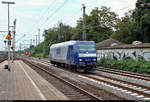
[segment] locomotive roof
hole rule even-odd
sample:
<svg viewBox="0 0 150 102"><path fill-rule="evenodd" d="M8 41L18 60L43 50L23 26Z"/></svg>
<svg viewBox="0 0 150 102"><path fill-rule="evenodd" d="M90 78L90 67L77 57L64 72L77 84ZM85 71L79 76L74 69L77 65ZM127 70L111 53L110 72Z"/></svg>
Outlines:
<svg viewBox="0 0 150 102"><path fill-rule="evenodd" d="M51 45L51 49L53 47L61 46L65 46L72 45L76 43L83 42L93 42L94 44L94 41L66 41L68 42L64 42Z"/></svg>

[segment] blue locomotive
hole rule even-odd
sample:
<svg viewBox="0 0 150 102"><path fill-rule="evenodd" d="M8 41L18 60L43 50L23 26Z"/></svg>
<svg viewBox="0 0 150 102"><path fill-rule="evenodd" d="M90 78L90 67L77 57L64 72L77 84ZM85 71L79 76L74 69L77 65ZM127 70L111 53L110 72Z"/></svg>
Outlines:
<svg viewBox="0 0 150 102"><path fill-rule="evenodd" d="M49 58L51 63L55 65L56 65L60 66L58 65L64 66L69 68L74 69L80 72L85 72L92 71L95 66L96 68L97 64L97 53L95 43L94 41L67 41L69 42L65 42L51 45L50 47Z"/></svg>

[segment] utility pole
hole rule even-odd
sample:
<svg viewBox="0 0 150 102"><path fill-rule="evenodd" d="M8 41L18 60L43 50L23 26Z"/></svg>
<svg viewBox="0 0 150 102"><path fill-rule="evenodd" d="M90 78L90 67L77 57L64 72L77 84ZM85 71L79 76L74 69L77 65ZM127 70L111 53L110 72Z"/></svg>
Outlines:
<svg viewBox="0 0 150 102"><path fill-rule="evenodd" d="M13 32L13 40L12 45L13 51L12 62L12 64L15 58L15 42L16 30L16 18L13 23L14 23L13 29L14 27Z"/></svg>
<svg viewBox="0 0 150 102"><path fill-rule="evenodd" d="M40 29L38 29L38 44L40 44Z"/></svg>
<svg viewBox="0 0 150 102"><path fill-rule="evenodd" d="M83 40L86 40L86 22L85 11L86 7L83 3L82 7L83 5L83 37L82 35Z"/></svg>
<svg viewBox="0 0 150 102"><path fill-rule="evenodd" d="M33 40L33 44L35 47L35 40Z"/></svg>
<svg viewBox="0 0 150 102"><path fill-rule="evenodd" d="M38 39L38 35L34 35L36 36L36 44L35 46L39 45L37 43L38 43L37 39L38 41L37 37Z"/></svg>
<svg viewBox="0 0 150 102"><path fill-rule="evenodd" d="M67 35L66 37L67 33L65 29L65 35L64 33L65 40L66 42L66 39Z"/></svg>
<svg viewBox="0 0 150 102"><path fill-rule="evenodd" d="M32 39L30 39L30 46L32 46Z"/></svg>
<svg viewBox="0 0 150 102"><path fill-rule="evenodd" d="M32 39L30 39L30 53L32 53Z"/></svg>
<svg viewBox="0 0 150 102"><path fill-rule="evenodd" d="M47 52L46 47L46 35L48 32L48 30L45 30L44 41L44 56L46 56L46 50Z"/></svg>
<svg viewBox="0 0 150 102"><path fill-rule="evenodd" d="M10 38L9 40L8 38L8 70L10 71L11 66L10 63L10 53L11 39L10 28L10 24L9 19L10 19L9 15L10 17L9 12L9 4L16 4L13 2L8 2L2 1L2 4L7 4L8 6L8 34Z"/></svg>
<svg viewBox="0 0 150 102"><path fill-rule="evenodd" d="M20 49L20 56L21 54L22 47L20 46L22 46L21 42L19 47Z"/></svg>
<svg viewBox="0 0 150 102"><path fill-rule="evenodd" d="M24 48L24 52L25 50L25 39L23 42Z"/></svg>
<svg viewBox="0 0 150 102"><path fill-rule="evenodd" d="M61 42L61 22L59 25L59 29L58 38L58 42Z"/></svg>

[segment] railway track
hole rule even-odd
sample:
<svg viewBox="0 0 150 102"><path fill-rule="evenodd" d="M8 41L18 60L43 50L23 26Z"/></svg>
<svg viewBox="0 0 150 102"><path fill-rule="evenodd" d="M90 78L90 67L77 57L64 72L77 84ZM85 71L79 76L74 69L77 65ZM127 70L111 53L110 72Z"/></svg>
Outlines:
<svg viewBox="0 0 150 102"><path fill-rule="evenodd" d="M135 73L124 71L116 70L108 68L104 68L100 67L95 69L102 72L105 72L119 75L126 76L126 77L130 77L143 80L148 81L150 81L150 75L146 75Z"/></svg>
<svg viewBox="0 0 150 102"><path fill-rule="evenodd" d="M97 73L92 73L92 75L84 75L85 78L89 77L88 78L88 79L96 82L97 83L101 84L105 84L107 86L117 90L125 93L131 96L132 98L132 95L135 99L150 100L150 87L142 84L131 82L125 81L118 78L114 78L109 76L102 75ZM145 75L137 74L128 72L112 70L110 69L111 70L105 69L101 69L103 68L99 69L98 68L95 70L102 72L108 73L115 74L120 76L129 77L133 79L134 78L141 81L141 80L148 81L150 84L150 81L149 76ZM48 62L42 62L42 63L50 65Z"/></svg>
<svg viewBox="0 0 150 102"><path fill-rule="evenodd" d="M0 54L0 63L1 63L9 58L8 57L6 54L5 54Z"/></svg>
<svg viewBox="0 0 150 102"><path fill-rule="evenodd" d="M145 86L129 82L113 78L102 75L101 75L94 73L93 72L94 76L86 76L89 77L91 79L93 79L99 82L100 83L106 84L106 85L110 87L115 88L118 90L126 92L129 94L133 94L133 95L135 94L140 95L136 98L140 97L138 98L149 99L150 99L150 93L147 92L150 92L150 87Z"/></svg>
<svg viewBox="0 0 150 102"><path fill-rule="evenodd" d="M27 64L31 66L31 67L35 66L34 67L38 68L46 73L60 81L59 83L61 86L59 86L59 88L62 87L60 88L64 87L62 88L66 87L66 84L68 88L69 86L69 89L65 90L67 89L62 89L64 94L71 99L80 100L102 100L101 98L96 96L81 88L76 84L74 84L70 82L66 79L59 76L53 73L56 73L49 70L51 69L45 68L45 66L41 66L40 64L32 63L29 61L24 59L23 61ZM63 83L60 84L60 82L61 82ZM62 86L63 84L65 86Z"/></svg>
<svg viewBox="0 0 150 102"><path fill-rule="evenodd" d="M99 67L94 69L97 71L104 72L114 74L121 76L129 77L130 78L134 78L140 80L146 81L150 81L150 75L147 75L135 73L124 71L118 70L107 68L105 68ZM45 59L45 61L42 60L41 62L45 64L52 65L47 61Z"/></svg>
<svg viewBox="0 0 150 102"><path fill-rule="evenodd" d="M96 82L96 83L105 85L109 87L114 88L118 90L134 96L137 95L137 100L139 97L139 100L143 99L145 100L149 99L148 100L150 99L150 92L149 94L150 90L150 87L148 87L146 86L133 83L118 79L102 75L95 73L90 73L93 75L85 74L84 74L80 77L84 77L85 79L88 78L88 79ZM68 71L70 71L69 69ZM76 73L75 71L74 73Z"/></svg>

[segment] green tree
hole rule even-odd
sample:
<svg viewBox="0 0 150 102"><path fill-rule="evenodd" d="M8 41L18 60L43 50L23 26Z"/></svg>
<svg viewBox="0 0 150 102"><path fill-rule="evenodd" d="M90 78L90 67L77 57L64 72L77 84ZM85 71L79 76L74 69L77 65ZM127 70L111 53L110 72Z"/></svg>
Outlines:
<svg viewBox="0 0 150 102"><path fill-rule="evenodd" d="M131 15L131 11L130 13L126 13L125 16L126 17L123 17L118 21L116 27L116 31L110 36L113 38L120 41L126 43L130 43L128 44L132 43L133 40L135 40L133 35L132 34L131 29L132 31L134 23L132 18Z"/></svg>
<svg viewBox="0 0 150 102"><path fill-rule="evenodd" d="M89 16L87 14L86 17L86 28L87 40L94 40L92 41L98 42L108 39L113 32L114 28L115 30L116 23L119 19L118 20L117 14L114 14L116 13L110 11L110 8L104 7L103 7L100 9L96 8L92 10ZM77 26L75 31L76 33L74 38L80 40L82 40L82 28L83 20L80 18L77 22Z"/></svg>
<svg viewBox="0 0 150 102"><path fill-rule="evenodd" d="M134 35L137 39L138 40L139 40L146 43L149 42L150 42L150 0L138 0L136 4L136 8L134 14L133 12L133 17L135 21L134 26L135 26L134 29L132 29Z"/></svg>
<svg viewBox="0 0 150 102"><path fill-rule="evenodd" d="M49 47L53 44L67 41L71 40L73 33L72 34L73 31L71 30L75 29L71 27L62 23L63 22L59 22L57 27L55 27L51 28L44 32L43 36L45 37L44 45L43 45L45 50L44 50L43 54L44 52L45 56L49 54Z"/></svg>
<svg viewBox="0 0 150 102"><path fill-rule="evenodd" d="M150 0L137 0L136 7L136 9L132 12L128 12L129 16L126 15L126 16L122 18L122 20L118 22L117 26L118 28L115 33L113 33L111 37L120 41L127 43L131 43L136 40L141 41L144 43L146 43L150 42Z"/></svg>

